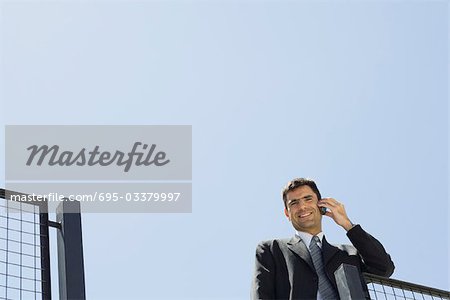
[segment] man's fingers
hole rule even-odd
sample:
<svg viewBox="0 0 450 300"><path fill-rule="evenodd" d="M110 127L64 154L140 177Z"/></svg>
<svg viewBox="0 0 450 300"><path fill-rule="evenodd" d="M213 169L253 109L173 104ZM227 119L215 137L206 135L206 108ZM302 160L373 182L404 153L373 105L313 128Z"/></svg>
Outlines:
<svg viewBox="0 0 450 300"><path fill-rule="evenodd" d="M347 216L344 205L333 198L324 198L319 201L318 202L318 206L321 207L327 207L327 212L323 215L325 215L333 219L338 225L342 226L347 230L349 230L350 226L345 224L351 224L351 223Z"/></svg>
<svg viewBox="0 0 450 300"><path fill-rule="evenodd" d="M328 211L323 215L325 215L332 218L333 214L329 211Z"/></svg>
<svg viewBox="0 0 450 300"><path fill-rule="evenodd" d="M337 199L331 198L324 198L320 200L319 203L322 203L327 204L332 207L337 206L343 205L336 200Z"/></svg>

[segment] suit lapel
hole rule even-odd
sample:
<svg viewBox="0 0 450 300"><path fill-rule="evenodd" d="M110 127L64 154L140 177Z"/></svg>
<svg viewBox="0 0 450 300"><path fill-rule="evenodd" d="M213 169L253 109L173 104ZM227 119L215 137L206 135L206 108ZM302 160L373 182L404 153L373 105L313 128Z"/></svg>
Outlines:
<svg viewBox="0 0 450 300"><path fill-rule="evenodd" d="M325 236L324 235L322 242L322 252L323 256L324 266L326 266L332 257L339 252L339 249L336 247L329 244L326 240Z"/></svg>
<svg viewBox="0 0 450 300"><path fill-rule="evenodd" d="M315 270L308 250L306 247L305 243L302 241L300 237L296 236L295 235L287 244L288 248L297 255L301 258L314 270Z"/></svg>

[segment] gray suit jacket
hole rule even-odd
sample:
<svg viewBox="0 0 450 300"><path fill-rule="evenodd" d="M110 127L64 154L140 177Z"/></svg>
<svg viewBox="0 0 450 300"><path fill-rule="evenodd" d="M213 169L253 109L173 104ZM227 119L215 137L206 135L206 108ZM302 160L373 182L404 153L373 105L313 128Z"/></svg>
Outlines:
<svg viewBox="0 0 450 300"><path fill-rule="evenodd" d="M256 255L255 274L253 279L252 294L253 299L317 299L318 279L308 250L303 242L298 236L288 239L278 239L262 242L257 246ZM356 266L360 273L365 272L388 277L393 273L394 265L389 255L379 241L363 230L361 226L357 225L346 233L353 245L340 245L334 246L328 243L324 236L322 243L322 248L325 270L333 286L337 289L334 273L342 263ZM361 283L365 282L361 275ZM363 285L367 293L367 288L364 283Z"/></svg>

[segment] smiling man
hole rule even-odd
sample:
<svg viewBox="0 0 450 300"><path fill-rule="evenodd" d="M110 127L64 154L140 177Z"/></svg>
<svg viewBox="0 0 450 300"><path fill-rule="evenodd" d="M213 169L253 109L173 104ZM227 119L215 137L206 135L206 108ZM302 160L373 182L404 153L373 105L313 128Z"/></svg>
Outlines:
<svg viewBox="0 0 450 300"><path fill-rule="evenodd" d="M252 291L253 299L313 299L326 300L339 299L334 273L342 263L356 266L360 273L365 272L387 277L393 274L394 265L389 255L379 241L363 230L360 225L352 224L347 215L343 204L332 198L322 198L314 180L303 178L297 178L287 183L282 193L284 204L284 213L295 229L295 237L286 239L278 239L261 242L258 246L256 252L256 265ZM353 245L332 245L328 243L322 231L322 215L332 218L335 223L347 231L347 236ZM361 282L367 294L367 289L361 274Z"/></svg>

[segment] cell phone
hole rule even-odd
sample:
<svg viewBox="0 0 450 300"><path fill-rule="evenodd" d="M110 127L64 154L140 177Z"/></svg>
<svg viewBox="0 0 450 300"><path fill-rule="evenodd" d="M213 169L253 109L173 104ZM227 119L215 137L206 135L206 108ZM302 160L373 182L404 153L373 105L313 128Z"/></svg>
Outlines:
<svg viewBox="0 0 450 300"><path fill-rule="evenodd" d="M319 207L320 211L322 215L325 215L327 211L326 207Z"/></svg>
<svg viewBox="0 0 450 300"><path fill-rule="evenodd" d="M325 215L327 211L326 207L321 207L319 206L320 213L323 215ZM321 198L319 201L322 200Z"/></svg>

